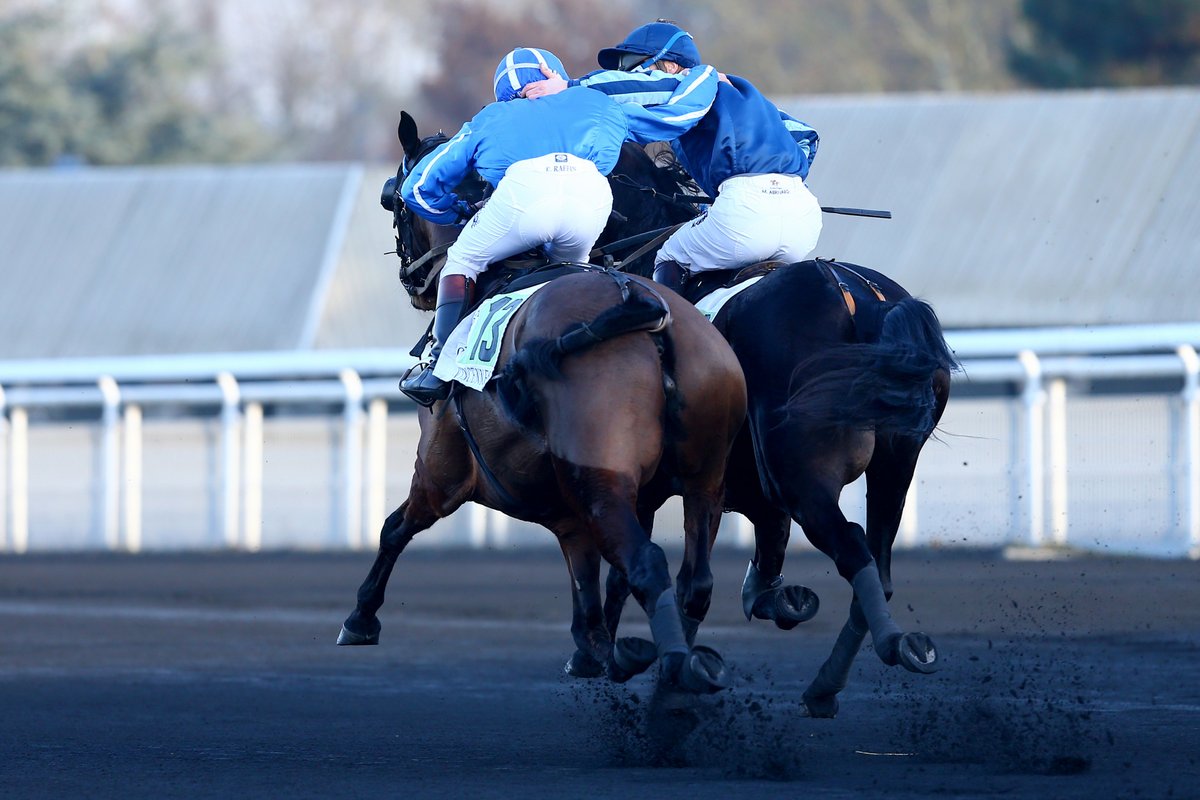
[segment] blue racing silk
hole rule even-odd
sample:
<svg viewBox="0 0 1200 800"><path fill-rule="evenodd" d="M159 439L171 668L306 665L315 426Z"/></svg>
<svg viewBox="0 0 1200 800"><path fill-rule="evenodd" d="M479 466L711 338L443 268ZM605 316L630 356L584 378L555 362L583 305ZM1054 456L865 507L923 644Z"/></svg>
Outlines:
<svg viewBox="0 0 1200 800"><path fill-rule="evenodd" d="M537 100L521 98L487 105L454 135L421 161L404 181L401 190L403 200L414 212L438 224L453 224L458 218L454 188L474 170L494 187L513 163L554 153L567 153L593 162L601 174L607 175L615 167L623 141L629 136L630 120L620 106L601 94L577 88Z"/></svg>
<svg viewBox="0 0 1200 800"><path fill-rule="evenodd" d="M626 72L614 70L599 70L569 82L569 86L582 86L602 92L621 104L628 115L639 120L639 125L631 131L633 140L641 144L657 141L671 141L689 130L703 118L712 105L717 94L717 70L707 65L698 65L687 72L674 74L656 70L645 72Z"/></svg>
<svg viewBox="0 0 1200 800"><path fill-rule="evenodd" d="M819 145L819 137L814 129L778 109L746 79L729 75L729 83L717 82L714 69L711 81L697 72L713 68L701 66L692 69L688 75L654 72L638 74L615 71L595 71L573 82L605 93L620 103L642 106L647 113L659 116L700 114L700 120L684 134L671 137L664 135L659 140L670 141L682 164L706 193L714 196L723 180L739 175L772 173L793 174L806 178Z"/></svg>
<svg viewBox="0 0 1200 800"><path fill-rule="evenodd" d="M405 204L418 214L437 224L453 224L459 219L454 188L473 170L494 187L513 163L554 153L568 153L593 162L602 175L608 175L616 165L625 139L644 142L659 141L665 132L673 139L690 128L697 119L670 120L670 115L645 114L639 105L616 103L604 94L573 86L555 95L534 99L519 98L487 105L447 141L422 160L402 183L401 192Z"/></svg>
<svg viewBox="0 0 1200 800"><path fill-rule="evenodd" d="M711 110L692 130L672 142L672 146L682 165L706 193L715 196L722 182L738 175L771 174L797 175L806 179L819 145L819 138L815 130L781 111L744 78L728 75L729 83L721 83Z"/></svg>

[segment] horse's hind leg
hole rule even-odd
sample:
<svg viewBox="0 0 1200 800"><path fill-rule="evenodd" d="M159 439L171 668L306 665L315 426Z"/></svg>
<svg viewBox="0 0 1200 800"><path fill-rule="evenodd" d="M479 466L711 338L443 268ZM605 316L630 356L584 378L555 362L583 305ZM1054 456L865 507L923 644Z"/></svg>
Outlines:
<svg viewBox="0 0 1200 800"><path fill-rule="evenodd" d="M571 630L577 649L565 666L565 672L573 677L590 678L603 676L612 650L612 640L605 625L599 590L600 555L590 543L571 533L559 533L559 540L572 577L573 616Z"/></svg>
<svg viewBox="0 0 1200 800"><path fill-rule="evenodd" d="M755 538L755 552L745 575L741 593L743 609L747 619L773 620L780 629L789 630L815 616L819 607L819 600L815 592L801 585L784 585L782 571L790 535L791 519L787 511L771 503L764 494L759 479L748 430L744 429L734 446L727 472L727 505L745 516L753 526Z"/></svg>
<svg viewBox="0 0 1200 800"><path fill-rule="evenodd" d="M886 598L890 601L893 591L890 568L893 545L901 522L908 491L915 473L919 455L929 436L891 436L877 438L875 451L866 471L867 495L867 535L868 545L877 564ZM939 422L948 401L950 380L950 374L940 369L934 376L933 384L935 401L934 424Z"/></svg>
<svg viewBox="0 0 1200 800"><path fill-rule="evenodd" d="M747 569L741 592L743 611L748 619L772 620L781 630L790 630L814 617L819 609L819 599L815 592L802 584L785 585L782 570L790 534L791 519L787 513L764 502L757 508L743 510L744 514L753 526L755 538L755 554Z"/></svg>
<svg viewBox="0 0 1200 800"><path fill-rule="evenodd" d="M631 509L622 511L612 497L601 502L588 504L594 508L608 508L608 512L594 520L598 531L601 552L611 564L625 574L632 595L647 614L660 666L660 677L670 685L692 692L717 691L725 686L724 665L717 656L701 659L691 652L682 623L675 594L672 590L666 555L659 546L651 541Z"/></svg>
<svg viewBox="0 0 1200 800"><path fill-rule="evenodd" d="M873 458L866 472L867 494L867 542L878 569L885 596L890 601L893 591L890 569L892 550L902 518L908 490L915 472L916 463L923 441L910 437L891 437L878 442Z"/></svg>
<svg viewBox="0 0 1200 800"><path fill-rule="evenodd" d="M631 591L627 577L623 571L614 567L610 567L607 578L605 590L604 612L605 624L611 639L615 642L621 615ZM656 495L650 500L646 499L653 487L644 487L643 496L640 500L637 512L639 523L648 536L652 538L655 514L665 498Z"/></svg>
<svg viewBox="0 0 1200 800"><path fill-rule="evenodd" d="M684 490L683 497L685 539L685 552L676 580L676 595L681 621L688 646L693 646L698 629L707 614L711 601L713 582L711 567L711 552L720 522L723 492L721 488L692 487ZM616 639L615 634L621 609L630 591L629 582L619 570L612 569L609 574L605 611L610 633L616 643L613 664L620 669L612 671L613 680L623 681L647 669L657 656L651 644L636 638ZM652 529L654 512L661 502L639 509L639 520L648 533Z"/></svg>
<svg viewBox="0 0 1200 800"><path fill-rule="evenodd" d="M816 487L810 492L803 517L805 530L815 545L833 559L839 572L852 586L854 593L849 615L829 656L803 695L810 716L833 717L837 710L837 695L845 686L851 666L867 632L871 633L874 648L883 662L889 665L901 664L913 672L931 672L937 656L928 637L919 633L904 633L892 618L887 606L887 598L878 566L868 545L866 533L860 526L845 519L837 505L836 495Z"/></svg>
<svg viewBox="0 0 1200 800"><path fill-rule="evenodd" d="M683 496L685 540L684 557L677 575L676 592L685 633L689 645L693 645L698 628L709 610L713 588L713 575L711 569L711 553L719 525L722 508L722 489L708 490L700 488L686 491Z"/></svg>

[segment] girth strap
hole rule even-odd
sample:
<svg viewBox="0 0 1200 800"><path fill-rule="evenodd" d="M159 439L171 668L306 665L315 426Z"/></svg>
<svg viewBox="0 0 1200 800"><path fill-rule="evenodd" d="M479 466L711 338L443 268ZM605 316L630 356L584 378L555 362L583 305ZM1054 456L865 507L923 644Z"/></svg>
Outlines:
<svg viewBox="0 0 1200 800"><path fill-rule="evenodd" d="M831 264L842 270L849 273L857 278L872 291L880 302L888 301L878 284L872 281L849 266L835 261L831 262Z"/></svg>
<svg viewBox="0 0 1200 800"><path fill-rule="evenodd" d="M848 273L856 278L871 291L880 302L887 302L886 297L878 285L860 273L846 265L833 260L817 258L816 263L823 267L827 276L838 288L842 294L843 300L851 317L855 316L857 308L856 302L846 283L841 280L835 268Z"/></svg>
<svg viewBox="0 0 1200 800"><path fill-rule="evenodd" d="M847 284L839 278L832 268L834 262L819 258L814 260L824 271L827 277L841 292L844 303L846 305L849 315L853 318L856 313L856 301L851 293Z"/></svg>
<svg viewBox="0 0 1200 800"><path fill-rule="evenodd" d="M506 506L510 508L518 508L519 504L503 486L484 458L476 440L470 430L462 405L462 399L463 390L461 386L454 386L453 397L456 417L465 439L486 481L494 489Z"/></svg>

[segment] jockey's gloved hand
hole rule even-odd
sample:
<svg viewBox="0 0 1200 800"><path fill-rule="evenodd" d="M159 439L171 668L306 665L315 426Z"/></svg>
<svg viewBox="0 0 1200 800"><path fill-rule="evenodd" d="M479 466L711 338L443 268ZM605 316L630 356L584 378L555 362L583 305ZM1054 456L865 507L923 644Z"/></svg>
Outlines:
<svg viewBox="0 0 1200 800"><path fill-rule="evenodd" d="M458 216L458 224L465 224L478 210L478 206L471 204L464 200L458 200L453 204L452 208Z"/></svg>

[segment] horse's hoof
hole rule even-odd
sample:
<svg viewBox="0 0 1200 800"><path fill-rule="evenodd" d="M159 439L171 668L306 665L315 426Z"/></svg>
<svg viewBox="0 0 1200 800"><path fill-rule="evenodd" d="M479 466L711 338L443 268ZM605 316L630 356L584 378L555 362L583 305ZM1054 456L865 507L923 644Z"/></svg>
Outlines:
<svg viewBox="0 0 1200 800"><path fill-rule="evenodd" d="M604 664L588 653L577 649L564 667L565 673L571 677L589 679L605 675L605 668Z"/></svg>
<svg viewBox="0 0 1200 800"><path fill-rule="evenodd" d="M343 626L339 634L336 645L343 646L370 645L377 645L379 641L379 634L377 630L374 634L361 634L353 632Z"/></svg>
<svg viewBox="0 0 1200 800"><path fill-rule="evenodd" d="M807 691L803 696L804 709L807 717L834 719L839 709L839 702L836 694L824 696L811 695Z"/></svg>
<svg viewBox="0 0 1200 800"><path fill-rule="evenodd" d="M909 671L922 674L929 674L935 672L938 668L936 647L931 639L925 633L904 633L897 644L897 658L899 663Z"/></svg>
<svg viewBox="0 0 1200 800"><path fill-rule="evenodd" d="M702 645L694 647L680 668L679 682L683 689L696 694L709 694L728 688L729 678L724 660L716 650Z"/></svg>
<svg viewBox="0 0 1200 800"><path fill-rule="evenodd" d="M633 677L644 672L651 667L657 658L657 649L652 641L636 637L622 637L615 642L612 655L607 665L608 677L615 683L625 683Z"/></svg>
<svg viewBox="0 0 1200 800"><path fill-rule="evenodd" d="M753 614L756 618L773 620L777 627L783 630L790 630L814 617L819 609L819 598L811 589L797 584L778 588L762 595L755 602Z"/></svg>
<svg viewBox="0 0 1200 800"><path fill-rule="evenodd" d="M371 617L364 622L356 611L344 622L336 643L340 646L367 645L378 645L381 625L377 617Z"/></svg>

